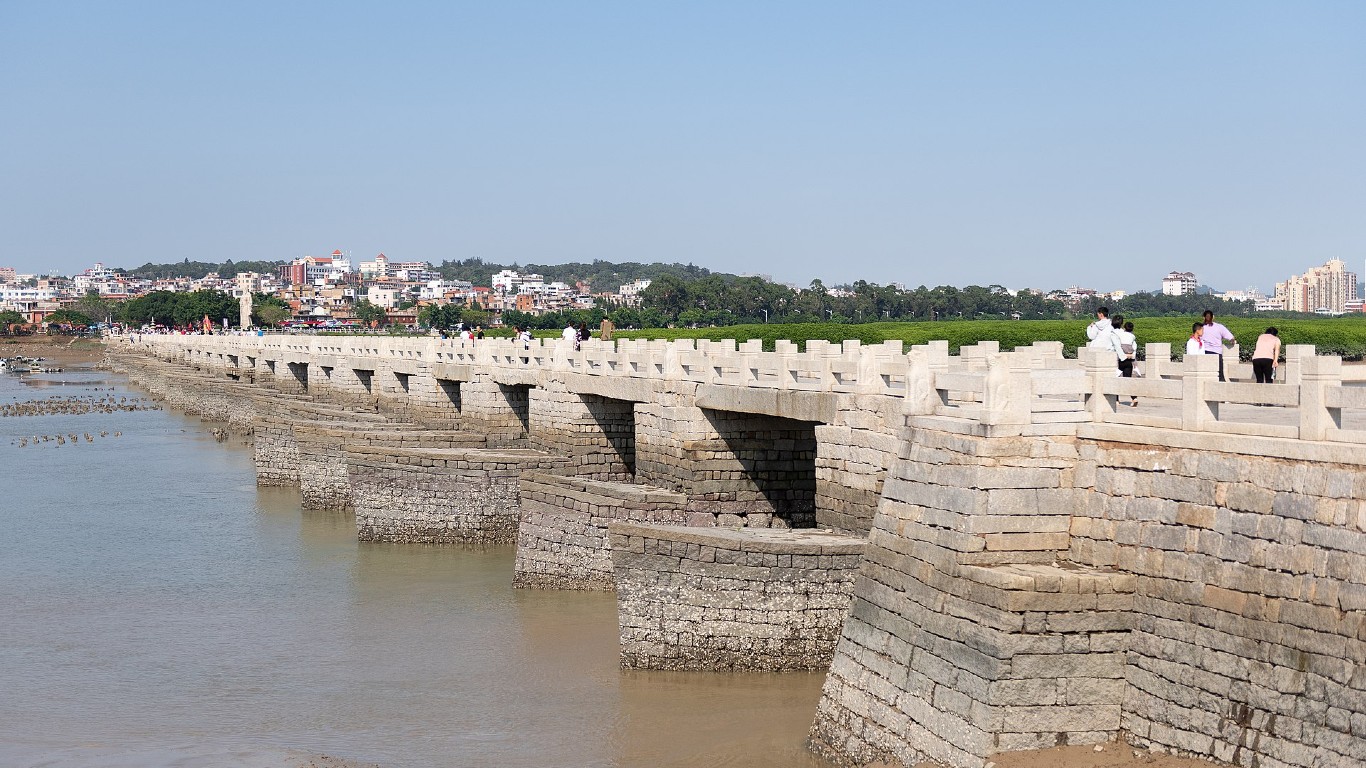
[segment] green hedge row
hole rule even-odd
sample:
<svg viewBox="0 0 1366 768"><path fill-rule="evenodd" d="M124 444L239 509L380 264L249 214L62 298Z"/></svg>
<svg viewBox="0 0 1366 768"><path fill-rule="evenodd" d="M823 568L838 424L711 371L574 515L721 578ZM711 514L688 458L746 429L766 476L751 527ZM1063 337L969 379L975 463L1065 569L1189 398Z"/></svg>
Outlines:
<svg viewBox="0 0 1366 768"><path fill-rule="evenodd" d="M835 342L856 339L868 345L898 339L909 345L947 339L951 352L987 340L996 340L1006 350L1040 341L1062 341L1067 356L1075 356L1077 347L1085 344L1085 321L1027 321L977 320L969 321L851 324L818 323L806 324L759 324L693 329L652 329L616 332L617 338L669 339L700 338L710 339L763 340L765 349L773 349L775 340L785 339L801 343L813 339ZM1320 354L1339 355L1348 360L1366 360L1366 317L1345 317L1302 320L1269 320L1252 317L1220 319L1239 340L1243 360L1250 358L1257 336L1273 325L1278 328L1283 344L1314 344ZM1174 356L1181 356L1195 318L1138 318L1133 320L1139 344L1170 342Z"/></svg>

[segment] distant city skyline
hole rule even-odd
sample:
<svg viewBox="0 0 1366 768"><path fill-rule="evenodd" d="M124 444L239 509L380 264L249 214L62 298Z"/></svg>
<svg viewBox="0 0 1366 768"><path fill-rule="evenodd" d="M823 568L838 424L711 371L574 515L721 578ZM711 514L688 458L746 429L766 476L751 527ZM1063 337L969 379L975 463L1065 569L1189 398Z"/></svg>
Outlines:
<svg viewBox="0 0 1366 768"><path fill-rule="evenodd" d="M1020 290L1053 291L1069 288L1080 288L1105 293L1130 293L1137 292L1168 293L1194 293L1197 289L1212 289L1217 292L1235 294L1249 290L1259 293L1264 293L1259 286L1211 285L1193 273L1173 271L1153 279L1153 284L1128 287L1071 284L1065 285L1052 285L1006 286L994 281L982 280L949 285L960 288L970 285L1000 285L1012 291ZM98 271L122 270L129 273L148 263L160 266L173 265L178 262L145 262L138 264L108 264L98 261L68 272L28 271L0 263L0 283L14 279L16 275L71 277ZM315 259L330 260L336 258L349 266L353 256L350 250L335 249L327 254L313 253L288 259L233 259L234 264L255 261L277 262L281 265ZM772 275L748 272L730 273L740 277L755 277L804 289L809 281L780 281ZM1181 291L1168 290L1171 279L1178 274L1187 275L1186 283L1193 279L1194 289L1186 284ZM891 285L901 289L916 287L900 281L890 281L879 285ZM1306 265L1290 277L1295 278L1307 270L1312 272L1322 265ZM851 284L862 278L856 278L847 282L821 281L828 287ZM441 261L413 260L411 264L424 263L439 268ZM574 262L546 262L538 262L535 266L558 266ZM189 257L190 262L221 265L227 261L207 262ZM388 260L387 254L382 251L376 254L377 259ZM375 263L360 261L360 270L364 273L366 265ZM524 262L516 266L523 268L530 266L532 262ZM729 273L724 269L708 269L713 272ZM1359 279L1359 274L1366 274L1365 268L1362 273L1351 273ZM1344 262L1346 269L1350 272L1350 264ZM492 266L499 263L487 259Z"/></svg>
<svg viewBox="0 0 1366 768"><path fill-rule="evenodd" d="M1083 285L1102 290L1156 290L1168 270L1193 271L1203 285L1263 289L1335 258L1358 266L1366 255L1366 216L1366 5L1358 3L926 4L700 3L677 7L594 2L562 5L301 3L288 6L250 2L227 6L80 3L11 5L0 28L6 118L0 125L0 266L73 275L96 261L129 268L148 262L282 260L343 248L359 260L383 252L398 262L477 258L506 264L593 261L688 262L717 271L768 274L785 283L1001 284L1013 288Z"/></svg>

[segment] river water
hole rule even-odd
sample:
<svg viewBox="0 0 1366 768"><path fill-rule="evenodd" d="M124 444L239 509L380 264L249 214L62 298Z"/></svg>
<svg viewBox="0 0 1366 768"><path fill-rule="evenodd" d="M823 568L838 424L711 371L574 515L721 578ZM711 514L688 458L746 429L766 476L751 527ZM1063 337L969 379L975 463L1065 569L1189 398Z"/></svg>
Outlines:
<svg viewBox="0 0 1366 768"><path fill-rule="evenodd" d="M217 444L200 420L161 410L10 416L0 421L0 767L129 768L374 764L388 768L459 766L822 766L802 746L824 676L631 672L618 669L615 600L611 594L513 590L511 548L465 549L358 543L349 515L301 511L296 491L256 488L250 450L240 439ZM112 374L69 370L60 374L0 375L0 405L73 398L141 396ZM33 436L72 434L77 443L32 442Z"/></svg>

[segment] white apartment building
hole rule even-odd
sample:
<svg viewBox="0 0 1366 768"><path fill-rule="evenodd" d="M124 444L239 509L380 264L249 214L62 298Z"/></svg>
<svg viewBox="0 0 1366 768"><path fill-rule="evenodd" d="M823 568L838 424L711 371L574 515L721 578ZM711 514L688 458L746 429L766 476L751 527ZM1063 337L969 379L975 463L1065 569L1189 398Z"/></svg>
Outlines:
<svg viewBox="0 0 1366 768"><path fill-rule="evenodd" d="M419 295L420 300L440 300L455 295L465 294L471 290L472 284L466 281L452 281L433 279L428 281L420 288Z"/></svg>
<svg viewBox="0 0 1366 768"><path fill-rule="evenodd" d="M390 286L372 286L367 289L366 297L370 303L385 309L393 309L397 307L403 297L403 289Z"/></svg>
<svg viewBox="0 0 1366 768"><path fill-rule="evenodd" d="M520 273L514 270L503 270L492 276L491 286L494 291L505 294L528 293L542 293L545 285L544 276L534 273Z"/></svg>
<svg viewBox="0 0 1366 768"><path fill-rule="evenodd" d="M1171 271L1162 281L1161 286L1163 295L1177 296L1192 295L1197 292L1199 284L1194 273L1188 272Z"/></svg>
<svg viewBox="0 0 1366 768"><path fill-rule="evenodd" d="M231 294L235 297L256 293L262 291L262 282L260 273L250 272L240 272L235 276L234 283L234 288Z"/></svg>
<svg viewBox="0 0 1366 768"><path fill-rule="evenodd" d="M623 303L629 305L639 305L641 300L640 293L650 286L652 281L648 279L638 279L630 283L622 285L618 288L618 293Z"/></svg>
<svg viewBox="0 0 1366 768"><path fill-rule="evenodd" d="M15 284L0 284L0 311L10 310L25 313L31 312L38 304L55 301L57 297L56 291L49 287L39 288L32 288Z"/></svg>
<svg viewBox="0 0 1366 768"><path fill-rule="evenodd" d="M391 271L398 280L406 282L427 282L440 279L440 274L427 264L422 264L418 266L405 265L401 267L391 264Z"/></svg>
<svg viewBox="0 0 1366 768"><path fill-rule="evenodd" d="M79 295L85 295L93 291L102 295L112 293L122 293L122 286L116 288L112 285L117 278L117 273L113 270L106 267L101 262L96 262L93 267L85 270L80 274L73 276L72 281L73 291Z"/></svg>
<svg viewBox="0 0 1366 768"><path fill-rule="evenodd" d="M371 261L362 261L359 265L359 271L364 279L382 279L390 276L390 265L387 257L384 253L380 253Z"/></svg>

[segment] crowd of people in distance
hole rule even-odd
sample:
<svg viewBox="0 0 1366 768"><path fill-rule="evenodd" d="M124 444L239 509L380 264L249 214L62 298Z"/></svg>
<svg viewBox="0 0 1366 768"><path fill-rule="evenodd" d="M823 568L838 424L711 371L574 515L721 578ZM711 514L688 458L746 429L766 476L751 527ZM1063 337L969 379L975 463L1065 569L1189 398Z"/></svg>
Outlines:
<svg viewBox="0 0 1366 768"><path fill-rule="evenodd" d="M1122 315L1110 316L1108 307L1099 307L1096 313L1096 320L1087 326L1088 347L1112 350L1118 357L1118 377L1134 377L1137 346L1133 322L1126 322ZM1215 321L1211 310L1205 310L1201 322L1193 323L1191 335L1186 343L1185 353L1218 355L1218 381L1226 381L1223 354L1227 345L1236 344L1236 339L1226 326ZM1258 337L1252 358L1253 371L1257 383L1273 383L1278 368L1281 346L1278 329L1272 325ZM1137 397L1131 399L1130 406L1137 406Z"/></svg>
<svg viewBox="0 0 1366 768"><path fill-rule="evenodd" d="M455 338L462 342L468 342L472 343L476 340L481 340L485 338L485 332L481 325L477 325L472 327L462 322L457 325L455 331L456 335ZM442 340L450 338L445 328L435 331Z"/></svg>

